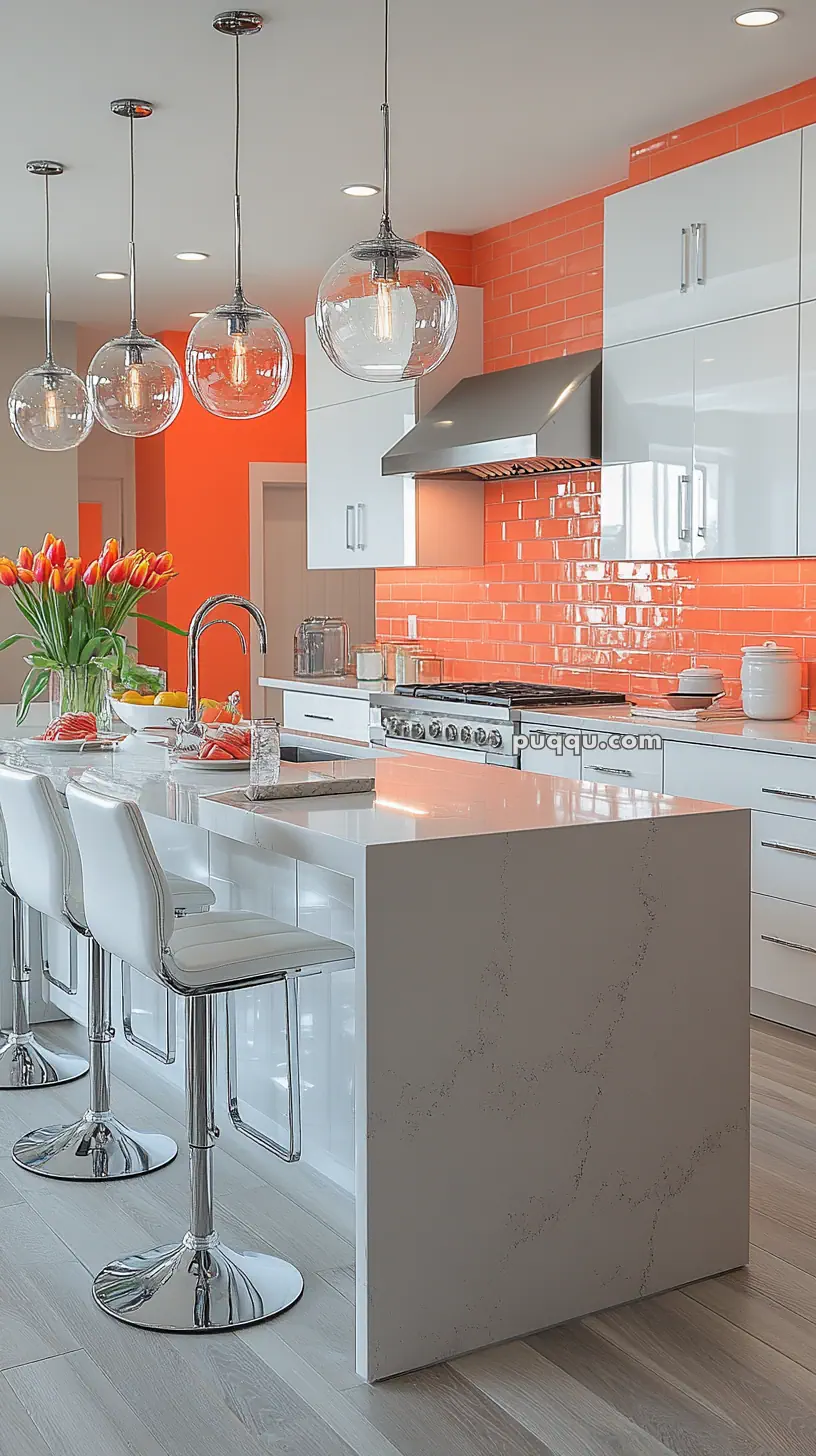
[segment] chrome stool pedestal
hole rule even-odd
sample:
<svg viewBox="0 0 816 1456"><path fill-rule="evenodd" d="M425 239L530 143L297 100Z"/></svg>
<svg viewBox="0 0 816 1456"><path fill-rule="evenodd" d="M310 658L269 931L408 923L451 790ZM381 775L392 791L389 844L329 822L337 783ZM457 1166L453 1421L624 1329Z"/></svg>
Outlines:
<svg viewBox="0 0 816 1456"><path fill-rule="evenodd" d="M111 979L110 958L93 939L89 939L88 1022L90 1057L90 1103L88 1111L74 1124L41 1128L26 1134L13 1146L12 1157L17 1165L40 1176L78 1181L106 1181L142 1175L165 1165L175 1158L179 1149L173 1139L164 1135L130 1129L111 1113L110 1088L110 1043L114 1035L111 1023Z"/></svg>
<svg viewBox="0 0 816 1456"><path fill-rule="evenodd" d="M214 997L201 994L187 998L187 1097L191 1182L191 1227L180 1242L114 1260L94 1278L93 1297L101 1308L121 1321L152 1330L199 1333L238 1328L270 1318L296 1303L303 1291L303 1279L296 1267L279 1258L257 1252L236 1252L221 1242L213 1223L213 1148L217 1132L214 1121L215 1058Z"/></svg>
<svg viewBox="0 0 816 1456"><path fill-rule="evenodd" d="M52 1049L37 1039L30 1026L28 1006L29 971L26 960L23 929L24 906L18 896L10 891L12 907L12 955L11 974L12 1002L12 1030L0 1035L0 1090L21 1090L66 1083L83 1076L88 1070L88 1061L82 1057Z"/></svg>

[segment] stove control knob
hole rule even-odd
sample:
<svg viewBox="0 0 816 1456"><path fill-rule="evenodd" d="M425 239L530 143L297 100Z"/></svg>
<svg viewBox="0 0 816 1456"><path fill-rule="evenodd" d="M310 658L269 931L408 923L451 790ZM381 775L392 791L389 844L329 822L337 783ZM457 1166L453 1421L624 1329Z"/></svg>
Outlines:
<svg viewBox="0 0 816 1456"><path fill-rule="evenodd" d="M430 738L435 739L439 739L442 735L442 723L438 720L432 720L429 725L428 732Z"/></svg>
<svg viewBox="0 0 816 1456"><path fill-rule="evenodd" d="M391 736L397 735L398 727L398 720L390 715L383 718L383 727L386 735Z"/></svg>
<svg viewBox="0 0 816 1456"><path fill-rule="evenodd" d="M458 731L456 725L452 723L448 723L445 727L445 737L448 742L455 743L458 738Z"/></svg>
<svg viewBox="0 0 816 1456"><path fill-rule="evenodd" d="M499 730L494 729L489 732L488 739L488 744L490 748L500 749L502 746L502 737Z"/></svg>
<svg viewBox="0 0 816 1456"><path fill-rule="evenodd" d="M399 737L404 735L406 728L406 724L401 719L397 718L393 720L393 729L395 736Z"/></svg>
<svg viewBox="0 0 816 1456"><path fill-rule="evenodd" d="M470 743L472 738L472 729L466 724L462 726L460 733L460 739L463 744Z"/></svg>
<svg viewBox="0 0 816 1456"><path fill-rule="evenodd" d="M475 744L482 748L487 742L487 733L485 729L480 727L475 730L474 739Z"/></svg>
<svg viewBox="0 0 816 1456"><path fill-rule="evenodd" d="M423 724L419 721L414 721L410 729L410 734L413 739L420 740L425 738L425 729Z"/></svg>

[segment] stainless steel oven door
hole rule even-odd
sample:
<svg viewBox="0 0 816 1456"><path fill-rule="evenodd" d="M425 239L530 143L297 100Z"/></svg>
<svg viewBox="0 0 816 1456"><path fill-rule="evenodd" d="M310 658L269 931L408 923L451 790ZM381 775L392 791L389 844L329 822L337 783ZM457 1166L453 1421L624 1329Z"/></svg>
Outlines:
<svg viewBox="0 0 816 1456"><path fill-rule="evenodd" d="M400 753L418 753L440 757L478 763L488 763L506 767L519 768L519 762L517 757L478 750L456 748L452 746L432 744L404 738L387 736L384 741L387 748Z"/></svg>

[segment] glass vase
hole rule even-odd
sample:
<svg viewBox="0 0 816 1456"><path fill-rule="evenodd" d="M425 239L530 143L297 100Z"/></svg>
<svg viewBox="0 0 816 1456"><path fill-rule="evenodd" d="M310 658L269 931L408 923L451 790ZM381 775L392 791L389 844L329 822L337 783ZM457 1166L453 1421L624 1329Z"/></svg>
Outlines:
<svg viewBox="0 0 816 1456"><path fill-rule="evenodd" d="M109 697L111 690L111 673L108 668L92 663L86 665L66 666L51 673L49 688L50 720L54 719L66 713L91 713L96 717L98 735L111 733L112 721Z"/></svg>
<svg viewBox="0 0 816 1456"><path fill-rule="evenodd" d="M277 784L280 775L281 752L279 723L273 718L253 719L251 725L250 783L246 795L251 799L263 799L266 795L266 791Z"/></svg>

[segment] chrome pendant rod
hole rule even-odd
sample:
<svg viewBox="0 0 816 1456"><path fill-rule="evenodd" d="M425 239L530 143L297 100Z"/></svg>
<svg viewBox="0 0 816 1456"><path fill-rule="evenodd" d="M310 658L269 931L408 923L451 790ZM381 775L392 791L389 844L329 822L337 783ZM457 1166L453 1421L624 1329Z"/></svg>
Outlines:
<svg viewBox="0 0 816 1456"><path fill-rule="evenodd" d="M240 182L240 32L236 29L235 38L235 144L234 167L234 206L235 228L235 294L239 297L243 295L242 278L242 239Z"/></svg>
<svg viewBox="0 0 816 1456"><path fill-rule="evenodd" d="M384 85L382 109L383 127L383 209L382 224L390 229L391 225L390 208L390 116L389 93L389 55L390 33L390 0L385 0L384 43Z"/></svg>
<svg viewBox="0 0 816 1456"><path fill-rule="evenodd" d="M50 213L49 176L47 172L44 177L45 191L45 328L46 364L53 365L52 339L52 304L51 281L50 252Z"/></svg>
<svg viewBox="0 0 816 1456"><path fill-rule="evenodd" d="M134 152L134 116L132 111L129 116L130 181L130 228L129 251L129 286L130 308L130 329L132 333L137 332L136 305L136 263L135 240L135 175Z"/></svg>

